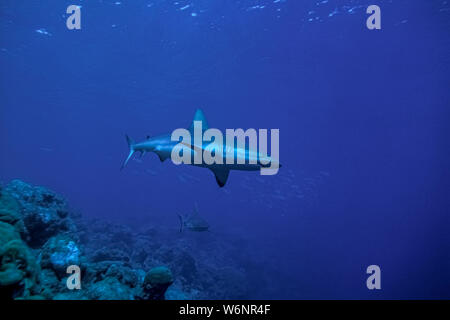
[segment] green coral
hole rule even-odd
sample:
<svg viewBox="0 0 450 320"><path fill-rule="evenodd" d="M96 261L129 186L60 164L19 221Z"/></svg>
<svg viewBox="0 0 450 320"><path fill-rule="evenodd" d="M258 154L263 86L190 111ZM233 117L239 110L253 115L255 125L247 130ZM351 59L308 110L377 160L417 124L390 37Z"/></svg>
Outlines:
<svg viewBox="0 0 450 320"><path fill-rule="evenodd" d="M23 288L22 296L25 297L30 295L30 291L36 284L36 276L38 273L38 266L30 250L21 239L15 228L11 225L0 221L0 287L4 287L17 286Z"/></svg>
<svg viewBox="0 0 450 320"><path fill-rule="evenodd" d="M10 241L18 239L20 239L20 235L19 235L14 227L10 224L3 222L0 221L0 246L4 245Z"/></svg>
<svg viewBox="0 0 450 320"><path fill-rule="evenodd" d="M32 295L27 297L26 296L26 300L46 300L46 297L45 297L41 295ZM18 299L20 299L19 297Z"/></svg>
<svg viewBox="0 0 450 320"><path fill-rule="evenodd" d="M145 284L149 284L153 286L170 283L174 282L173 281L173 277L171 272L168 268L164 266L159 266L161 267L156 267L151 269L147 274L144 281Z"/></svg>
<svg viewBox="0 0 450 320"><path fill-rule="evenodd" d="M4 192L0 194L0 222L4 222L15 226L16 229L21 232L24 228L23 223L21 219L22 218L19 205L16 199L9 194Z"/></svg>
<svg viewBox="0 0 450 320"><path fill-rule="evenodd" d="M103 280L96 282L92 284L88 291L88 295L91 299L110 300L133 300L134 296L131 288L123 284L114 277L108 277Z"/></svg>
<svg viewBox="0 0 450 320"><path fill-rule="evenodd" d="M66 292L62 292L55 295L52 299L55 300L88 300L88 296L87 298L82 291L84 290L73 290L75 291Z"/></svg>
<svg viewBox="0 0 450 320"><path fill-rule="evenodd" d="M160 267L156 267L152 269L146 274L143 285L143 291L142 298L145 300L164 300L165 298L164 296L167 289L173 282L173 277L171 272L165 265Z"/></svg>

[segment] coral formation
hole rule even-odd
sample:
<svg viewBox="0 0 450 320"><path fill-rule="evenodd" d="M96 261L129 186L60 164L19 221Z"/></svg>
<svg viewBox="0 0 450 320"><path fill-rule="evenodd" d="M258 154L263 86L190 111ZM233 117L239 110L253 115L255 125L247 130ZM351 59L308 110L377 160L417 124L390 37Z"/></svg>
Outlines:
<svg viewBox="0 0 450 320"><path fill-rule="evenodd" d="M173 277L171 271L166 267L156 267L152 269L146 274L143 285L143 299L148 300L164 300L164 295L169 286L173 283Z"/></svg>
<svg viewBox="0 0 450 320"><path fill-rule="evenodd" d="M80 250L76 244L69 236L62 234L51 238L45 243L41 250L40 256L41 264L42 268L47 268L53 270L58 278L61 278L66 275L66 270L68 266L72 265L76 265L81 266L81 254Z"/></svg>
<svg viewBox="0 0 450 320"><path fill-rule="evenodd" d="M33 248L41 246L51 237L60 233L73 231L77 230L72 220L68 218L67 206L65 200L61 197L48 189L41 187L34 187L19 180L13 180L3 189L1 198L13 198L18 202L17 215L19 212L24 225L24 240ZM10 203L10 201L5 202Z"/></svg>
<svg viewBox="0 0 450 320"><path fill-rule="evenodd" d="M30 250L21 239L20 236L12 225L0 221L0 292L2 297L13 296L11 297L22 296L30 296L30 292L36 284L36 276L38 273L39 269L34 257Z"/></svg>
<svg viewBox="0 0 450 320"><path fill-rule="evenodd" d="M12 196L4 192L3 192L1 193L0 194L0 221L8 223L13 225L17 223L22 218L20 214L19 207L18 203L17 202Z"/></svg>
<svg viewBox="0 0 450 320"><path fill-rule="evenodd" d="M89 219L83 218L69 210L66 201L59 195L43 187L33 186L19 180L14 180L0 189L0 294L2 298L13 299L107 299L111 300L132 299L161 299L238 298L246 295L245 277L231 261L226 259L227 255L222 243L200 241L205 250L199 250L198 243L190 243L180 236L176 229L164 233L164 229L151 227L138 231L121 224L116 224L98 219ZM66 284L68 278L67 267L71 265L79 266L81 271L81 290L69 290ZM233 295L226 294L225 285L233 289Z"/></svg>

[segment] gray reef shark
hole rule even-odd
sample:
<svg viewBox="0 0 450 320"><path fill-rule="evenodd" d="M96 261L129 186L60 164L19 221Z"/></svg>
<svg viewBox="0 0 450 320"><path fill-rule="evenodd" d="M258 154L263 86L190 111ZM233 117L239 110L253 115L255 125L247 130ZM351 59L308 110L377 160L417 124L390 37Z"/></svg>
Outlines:
<svg viewBox="0 0 450 320"><path fill-rule="evenodd" d="M179 220L180 218L180 232L182 232L186 229L191 231L200 232L208 231L209 229L209 225L207 221L199 215L199 212L197 203L195 203L194 212L190 214L178 214Z"/></svg>
<svg viewBox="0 0 450 320"><path fill-rule="evenodd" d="M249 148L249 144L245 143L244 148L239 148L234 144L233 150L226 152L225 144L223 147L223 164L216 163L208 164L203 161L199 164L192 161L189 164L210 169L213 173L219 186L222 187L226 184L230 170L254 171L261 170L261 168L267 168L275 162L278 169L280 166L278 161L267 155L263 155ZM140 152L142 157L147 152L152 152L156 153L162 162L171 157L172 151L181 142L171 140L172 134L168 134L154 137L147 136L147 140L137 143L126 135L126 139L129 147L129 154L121 168L122 170L135 152ZM195 123L201 123L201 127L203 132L209 128L202 110L198 109L195 114L192 124L188 130L193 136L195 128ZM203 152L211 143L207 143L202 142L202 145L198 145L182 142L191 152L191 157L195 157L195 153ZM246 160L241 163L234 161L228 162L226 157L230 157L230 154L234 154L234 159Z"/></svg>

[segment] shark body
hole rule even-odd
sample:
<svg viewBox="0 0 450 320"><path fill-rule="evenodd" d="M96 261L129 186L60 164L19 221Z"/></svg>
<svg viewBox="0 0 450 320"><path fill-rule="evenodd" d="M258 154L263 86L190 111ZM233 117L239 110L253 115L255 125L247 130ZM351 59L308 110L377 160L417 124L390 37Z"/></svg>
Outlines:
<svg viewBox="0 0 450 320"><path fill-rule="evenodd" d="M263 164L259 161L263 160L267 163L273 161L269 156L263 156L256 151L248 149L247 143L245 149L234 147L232 151L234 155L234 161L230 165L227 161L227 157L231 154L226 152L225 145L223 152L223 164L207 164L203 161L199 164L191 162L191 165L210 169L213 173L219 186L222 187L226 184L230 170L252 171L256 171L268 166ZM171 140L171 133L154 137L149 137L144 141L137 143L126 135L126 137L129 148L129 154L122 166L121 169L125 167L129 160L135 152L140 152L142 157L146 152L153 152L157 154L161 162L171 157L173 148L181 142ZM197 109L192 124L188 130L192 133L194 129L194 122L201 121L203 130L208 129L208 125L201 109ZM207 145L197 146L193 144L185 144L190 148L192 157L194 157L196 152L202 152ZM240 157L246 163L237 163Z"/></svg>

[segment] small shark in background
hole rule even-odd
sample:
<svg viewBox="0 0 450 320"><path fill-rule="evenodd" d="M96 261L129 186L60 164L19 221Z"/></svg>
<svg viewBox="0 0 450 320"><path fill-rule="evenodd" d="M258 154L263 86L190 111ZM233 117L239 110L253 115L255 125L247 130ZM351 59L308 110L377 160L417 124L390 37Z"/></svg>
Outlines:
<svg viewBox="0 0 450 320"><path fill-rule="evenodd" d="M162 162L171 157L172 150L180 142L171 140L171 133L155 137L147 136L147 140L137 143L126 135L126 139L129 147L129 154L122 166L121 169L125 167L132 156L137 151L141 152L141 157L147 152L153 152L157 154L161 162ZM226 157L227 155L224 156L224 164L216 164L216 163L209 165L203 162L200 164L191 163L191 165L202 167L210 169L213 173L219 186L222 187L226 184L230 170L255 171L265 167L258 161L254 164L249 163L250 158L259 160L260 155L256 152L250 151L248 149L248 144L246 144L246 149L242 150L234 146L234 154L241 154L245 155L245 164L240 164L236 163L232 164L227 164ZM201 109L197 109L192 124L189 129L193 138L194 130L194 121L201 121L203 132L209 128L205 117ZM197 152L195 147L191 147L192 153ZM272 160L269 156L266 156L267 159ZM199 147L204 149L204 146Z"/></svg>
<svg viewBox="0 0 450 320"><path fill-rule="evenodd" d="M197 232L201 232L208 231L209 229L209 225L206 220L199 216L198 208L197 204L195 204L195 208L193 213L185 215L179 214L178 215L178 216L180 220L180 232L183 232L184 229L186 229Z"/></svg>

